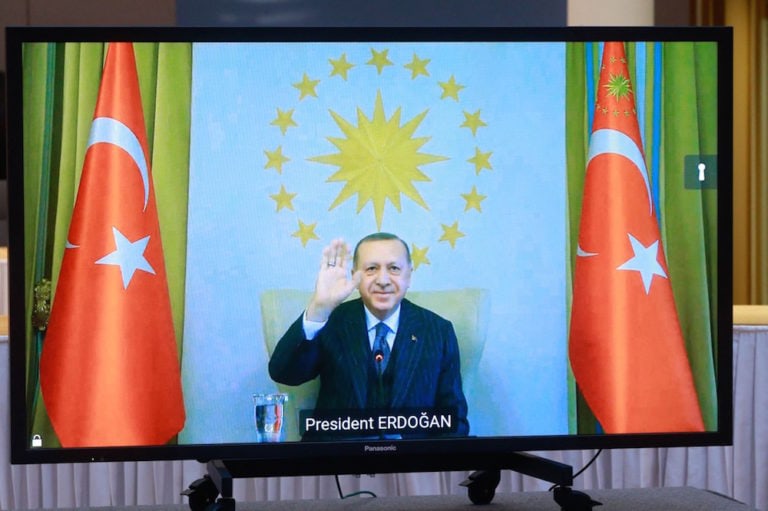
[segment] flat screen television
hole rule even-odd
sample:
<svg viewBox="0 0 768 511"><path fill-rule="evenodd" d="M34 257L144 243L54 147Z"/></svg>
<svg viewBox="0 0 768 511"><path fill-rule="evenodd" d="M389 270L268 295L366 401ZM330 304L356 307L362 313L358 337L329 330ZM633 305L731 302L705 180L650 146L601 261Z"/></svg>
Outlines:
<svg viewBox="0 0 768 511"><path fill-rule="evenodd" d="M257 476L500 468L518 451L728 444L731 440L731 310L732 34L729 28L370 28L8 28L7 32L12 462L31 463L175 459L248 460ZM374 338L374 318L391 320L386 347Z"/></svg>

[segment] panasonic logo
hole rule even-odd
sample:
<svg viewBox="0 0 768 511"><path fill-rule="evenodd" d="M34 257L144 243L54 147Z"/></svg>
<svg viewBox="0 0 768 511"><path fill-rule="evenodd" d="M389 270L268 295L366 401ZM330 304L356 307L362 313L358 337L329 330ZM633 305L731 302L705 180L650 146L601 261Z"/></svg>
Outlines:
<svg viewBox="0 0 768 511"><path fill-rule="evenodd" d="M389 452L393 452L397 451L397 445L387 445L383 446L375 445L364 445L364 452L368 453Z"/></svg>

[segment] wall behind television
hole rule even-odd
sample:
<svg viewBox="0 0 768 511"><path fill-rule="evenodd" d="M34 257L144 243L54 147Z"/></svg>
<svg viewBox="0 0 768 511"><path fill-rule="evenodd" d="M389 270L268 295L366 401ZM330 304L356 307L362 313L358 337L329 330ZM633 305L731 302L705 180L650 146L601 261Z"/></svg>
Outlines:
<svg viewBox="0 0 768 511"><path fill-rule="evenodd" d="M462 0L380 0L373 2L361 2L357 0L291 0L279 2L248 2L241 0L220 0L214 3L207 0L176 0L178 25L197 26L202 24L222 26L252 25L259 26L565 26L566 20L567 0L485 0L481 2Z"/></svg>
<svg viewBox="0 0 768 511"><path fill-rule="evenodd" d="M484 3L471 0L391 0L387 2L353 2L349 0L281 0L265 1L225 0L214 2L203 0L1 0L0 5L0 29L10 26L31 25L171 25L198 22L203 25L215 24L219 18L248 22L247 17L256 18L256 11L270 12L271 16L261 15L264 24L285 24L295 19L298 12L313 16L316 23L332 17L329 13L340 5L355 5L360 13L379 16L378 25L383 25L398 16L403 20L400 24L418 24L426 19L432 24L453 19L465 25L471 22L481 25L508 23L514 25L654 25L689 25L690 0L492 0ZM0 72L5 70L5 36L0 38ZM380 7L365 6L369 4L403 6L392 10L393 14L382 13ZM504 4L503 14L479 6L498 6ZM318 5L335 6L320 11ZM418 17L410 16L414 11Z"/></svg>

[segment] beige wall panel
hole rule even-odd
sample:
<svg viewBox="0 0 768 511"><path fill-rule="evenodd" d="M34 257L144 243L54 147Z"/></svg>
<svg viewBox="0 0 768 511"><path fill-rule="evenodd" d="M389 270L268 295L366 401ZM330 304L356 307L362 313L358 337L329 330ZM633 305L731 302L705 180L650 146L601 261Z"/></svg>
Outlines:
<svg viewBox="0 0 768 511"><path fill-rule="evenodd" d="M610 0L568 0L567 12L568 26L650 26L654 24L654 0L626 0L622 1Z"/></svg>
<svg viewBox="0 0 768 511"><path fill-rule="evenodd" d="M757 276L751 272L750 261L750 254L754 247L751 245L753 228L750 208L754 207L750 190L750 123L749 119L750 109L754 106L750 99L749 69L752 56L749 51L749 33L745 30L734 30L733 53L734 80L733 89L734 98L733 119L733 203L733 303L743 305L753 304L750 294L751 284ZM730 0L726 9L726 25L748 28L749 6L748 0Z"/></svg>

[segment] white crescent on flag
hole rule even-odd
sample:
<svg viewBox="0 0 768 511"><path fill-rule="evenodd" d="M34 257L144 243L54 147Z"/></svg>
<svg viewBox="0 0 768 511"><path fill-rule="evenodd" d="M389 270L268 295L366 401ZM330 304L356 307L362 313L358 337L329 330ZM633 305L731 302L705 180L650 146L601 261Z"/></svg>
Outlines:
<svg viewBox="0 0 768 511"><path fill-rule="evenodd" d="M649 214L653 214L653 202L647 172L645 161L642 153L633 139L626 134L618 130L612 129L598 129L591 136L589 149L587 167L592 159L602 154L617 154L623 156L631 161L640 173L645 183L649 207Z"/></svg>
<svg viewBox="0 0 768 511"><path fill-rule="evenodd" d="M122 149L128 153L136 164L140 172L144 188L144 210L146 210L149 197L149 187L148 166L140 141L132 131L124 124L116 119L107 117L100 117L93 120L87 148L87 150L96 143L107 143L112 144Z"/></svg>

